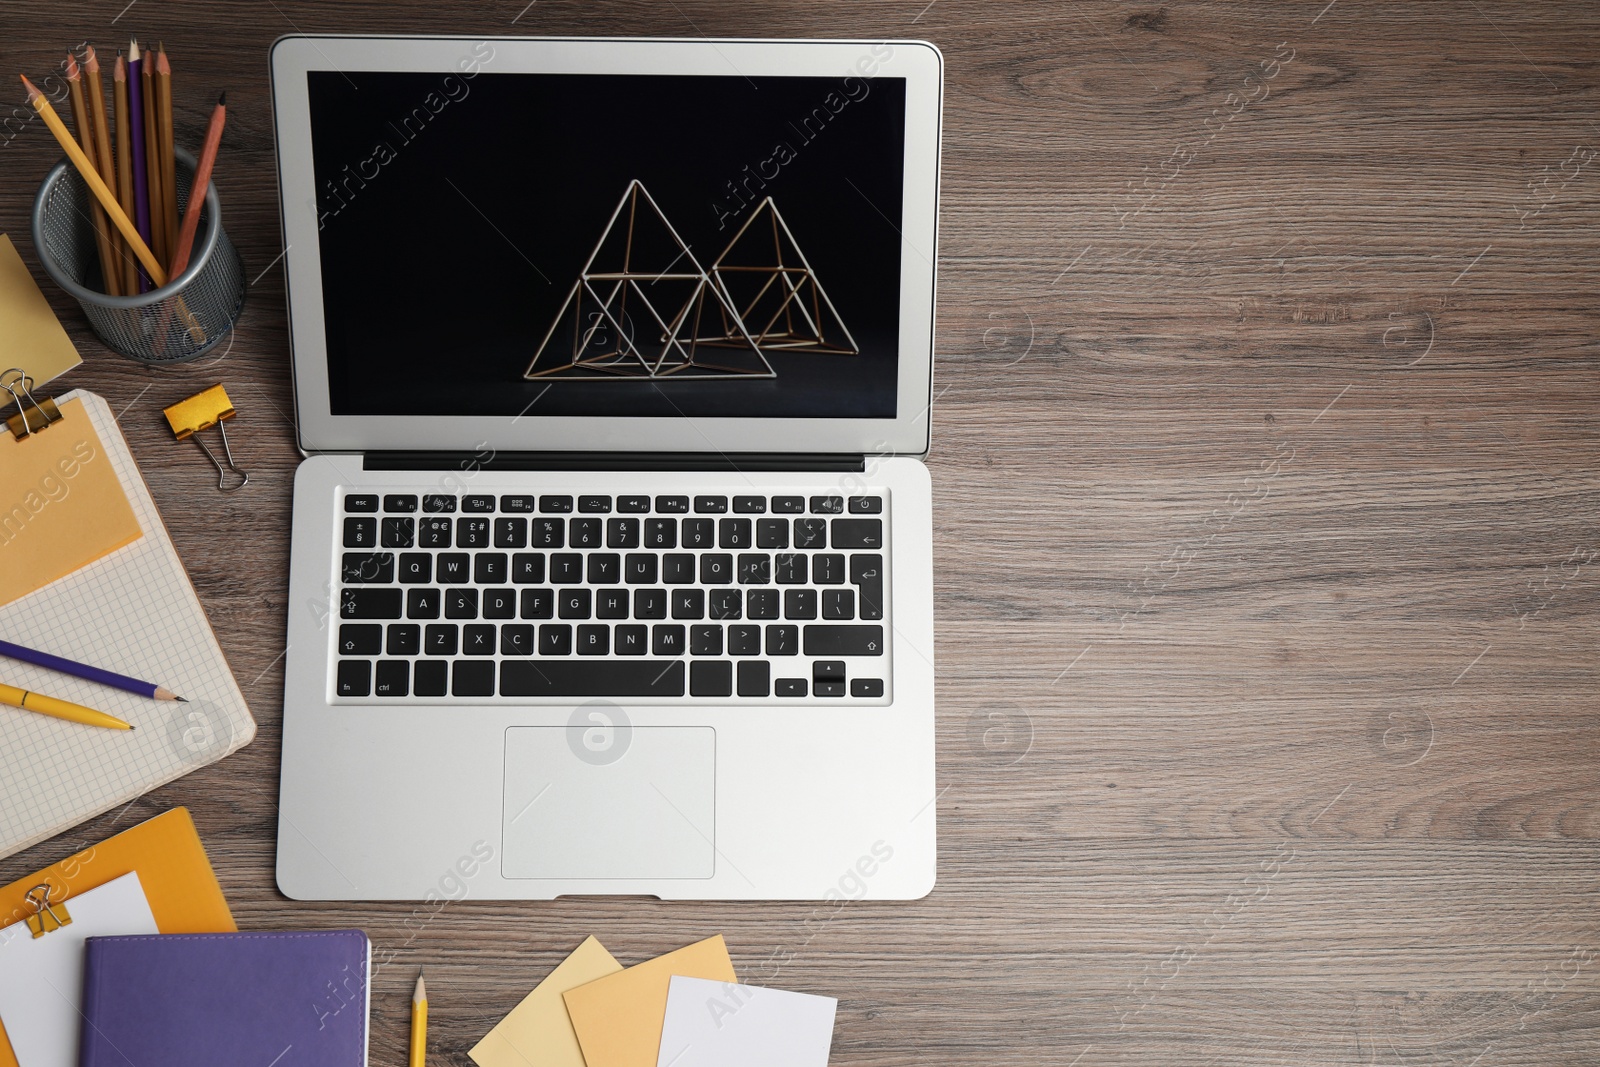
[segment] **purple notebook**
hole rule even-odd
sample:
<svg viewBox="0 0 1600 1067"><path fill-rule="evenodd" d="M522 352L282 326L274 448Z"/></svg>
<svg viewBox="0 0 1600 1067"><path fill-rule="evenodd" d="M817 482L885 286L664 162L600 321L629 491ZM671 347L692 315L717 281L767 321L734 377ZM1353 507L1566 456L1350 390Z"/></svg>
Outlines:
<svg viewBox="0 0 1600 1067"><path fill-rule="evenodd" d="M268 1067L366 1067L370 944L360 930L91 937L86 942L80 1067L215 1067L220 1064L251 1064Z"/></svg>

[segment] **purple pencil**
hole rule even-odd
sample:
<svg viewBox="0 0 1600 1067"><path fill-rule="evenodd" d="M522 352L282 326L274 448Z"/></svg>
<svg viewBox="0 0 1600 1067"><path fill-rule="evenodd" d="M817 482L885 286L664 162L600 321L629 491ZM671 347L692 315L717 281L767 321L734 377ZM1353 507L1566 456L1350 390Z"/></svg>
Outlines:
<svg viewBox="0 0 1600 1067"><path fill-rule="evenodd" d="M141 237L148 245L152 239L145 156L143 117L143 94L141 80L142 61L139 47L135 38L130 43L127 81L129 94L131 157L134 184L135 214L135 226ZM143 293L151 288L149 278L141 267L139 273L139 289Z"/></svg>
<svg viewBox="0 0 1600 1067"><path fill-rule="evenodd" d="M154 699L187 702L165 687L33 649L0 640L0 656L15 659L91 681L136 693Z"/></svg>

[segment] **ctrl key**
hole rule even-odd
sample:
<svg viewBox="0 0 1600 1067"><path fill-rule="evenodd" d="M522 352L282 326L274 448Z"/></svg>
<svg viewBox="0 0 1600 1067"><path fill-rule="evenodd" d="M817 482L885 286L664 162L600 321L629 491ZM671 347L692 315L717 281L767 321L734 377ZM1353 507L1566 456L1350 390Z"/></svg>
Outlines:
<svg viewBox="0 0 1600 1067"><path fill-rule="evenodd" d="M341 697L363 697L370 695L371 662L367 660L340 660L337 667L336 694Z"/></svg>
<svg viewBox="0 0 1600 1067"><path fill-rule="evenodd" d="M374 695L381 697L406 697L409 692L409 683L410 665L408 660L384 660L377 663L375 675Z"/></svg>

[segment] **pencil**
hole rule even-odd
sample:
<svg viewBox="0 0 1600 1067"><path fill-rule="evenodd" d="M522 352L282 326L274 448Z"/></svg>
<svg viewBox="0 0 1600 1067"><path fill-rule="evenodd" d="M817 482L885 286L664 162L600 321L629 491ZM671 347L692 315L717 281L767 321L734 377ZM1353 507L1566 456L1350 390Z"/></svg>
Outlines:
<svg viewBox="0 0 1600 1067"><path fill-rule="evenodd" d="M187 268L210 178L220 143L226 116L225 92L220 95L210 119L202 150L190 189L181 231L178 238L177 249L171 263L171 274L175 279Z"/></svg>
<svg viewBox="0 0 1600 1067"><path fill-rule="evenodd" d="M428 1005L423 975L419 972L413 995L412 1006L409 1057L409 1067L425 1067L426 1053L426 1038Z"/></svg>
<svg viewBox="0 0 1600 1067"><path fill-rule="evenodd" d="M111 729L130 730L135 728L123 720L88 707L0 683L0 703L14 707L81 724Z"/></svg>
<svg viewBox="0 0 1600 1067"><path fill-rule="evenodd" d="M162 189L164 200L162 216L165 227L165 246L168 258L164 261L169 264L176 247L179 224L177 205L172 107L171 68L163 45L159 45L156 61L157 124L159 148L162 173Z"/></svg>
<svg viewBox="0 0 1600 1067"><path fill-rule="evenodd" d="M136 39L132 39L129 46L127 84L128 88L132 178L134 186L134 218L138 233L147 246L151 240L148 178L146 170L146 153L143 99L142 60ZM141 276L139 292L147 291L149 280Z"/></svg>
<svg viewBox="0 0 1600 1067"><path fill-rule="evenodd" d="M71 136L47 99L24 75L22 80L26 88L29 100L67 154L92 192L99 200L111 221L118 227L139 259L159 285L165 284L166 275L126 214L117 203L116 199L96 172L93 165Z"/></svg>
<svg viewBox="0 0 1600 1067"><path fill-rule="evenodd" d="M69 52L67 59L67 77L74 128L84 152L92 159L97 153L91 121L89 117L84 84L75 57ZM115 262L109 243L109 226L97 204L91 200L89 207L104 284L109 295L120 295L120 287L114 287L112 269Z"/></svg>
<svg viewBox="0 0 1600 1067"><path fill-rule="evenodd" d="M0 640L0 655L158 700L185 701L165 687L2 640Z"/></svg>
<svg viewBox="0 0 1600 1067"><path fill-rule="evenodd" d="M145 149L148 205L151 232L150 244L159 261L164 264L170 262L170 250L166 246L166 227L161 214L166 200L161 187L163 176L157 129L157 108L155 89L154 55L146 51L141 62L141 78L143 137Z"/></svg>
<svg viewBox="0 0 1600 1067"><path fill-rule="evenodd" d="M118 197L122 211L131 218L135 210L132 173L126 61L120 50L114 68L113 93L116 139L116 159ZM136 258L125 258L123 263L124 277L124 295L136 295L139 291L137 263Z"/></svg>
<svg viewBox="0 0 1600 1067"><path fill-rule="evenodd" d="M103 83L97 56L93 47L85 45L86 57L83 67L86 77L85 85L95 149L91 156L103 181L110 187L115 186L115 166L106 118ZM123 295L123 263L128 256L114 227L107 221L106 229L111 261L106 266L105 279L109 295ZM104 216L96 201L95 210Z"/></svg>

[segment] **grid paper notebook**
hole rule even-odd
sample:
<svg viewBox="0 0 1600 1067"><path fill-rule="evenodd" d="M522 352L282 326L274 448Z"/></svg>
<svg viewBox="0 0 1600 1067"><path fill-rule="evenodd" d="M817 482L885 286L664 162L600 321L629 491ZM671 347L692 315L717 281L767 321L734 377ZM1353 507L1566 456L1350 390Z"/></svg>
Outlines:
<svg viewBox="0 0 1600 1067"><path fill-rule="evenodd" d="M81 399L144 533L143 537L0 609L0 637L22 645L163 685L187 698L189 703L153 700L10 659L0 658L0 681L98 709L134 724L135 731L102 730L0 705L0 857L7 856L234 752L252 739L256 726L112 413L102 397L76 389L57 398L59 404ZM64 422L40 432L59 432Z"/></svg>

